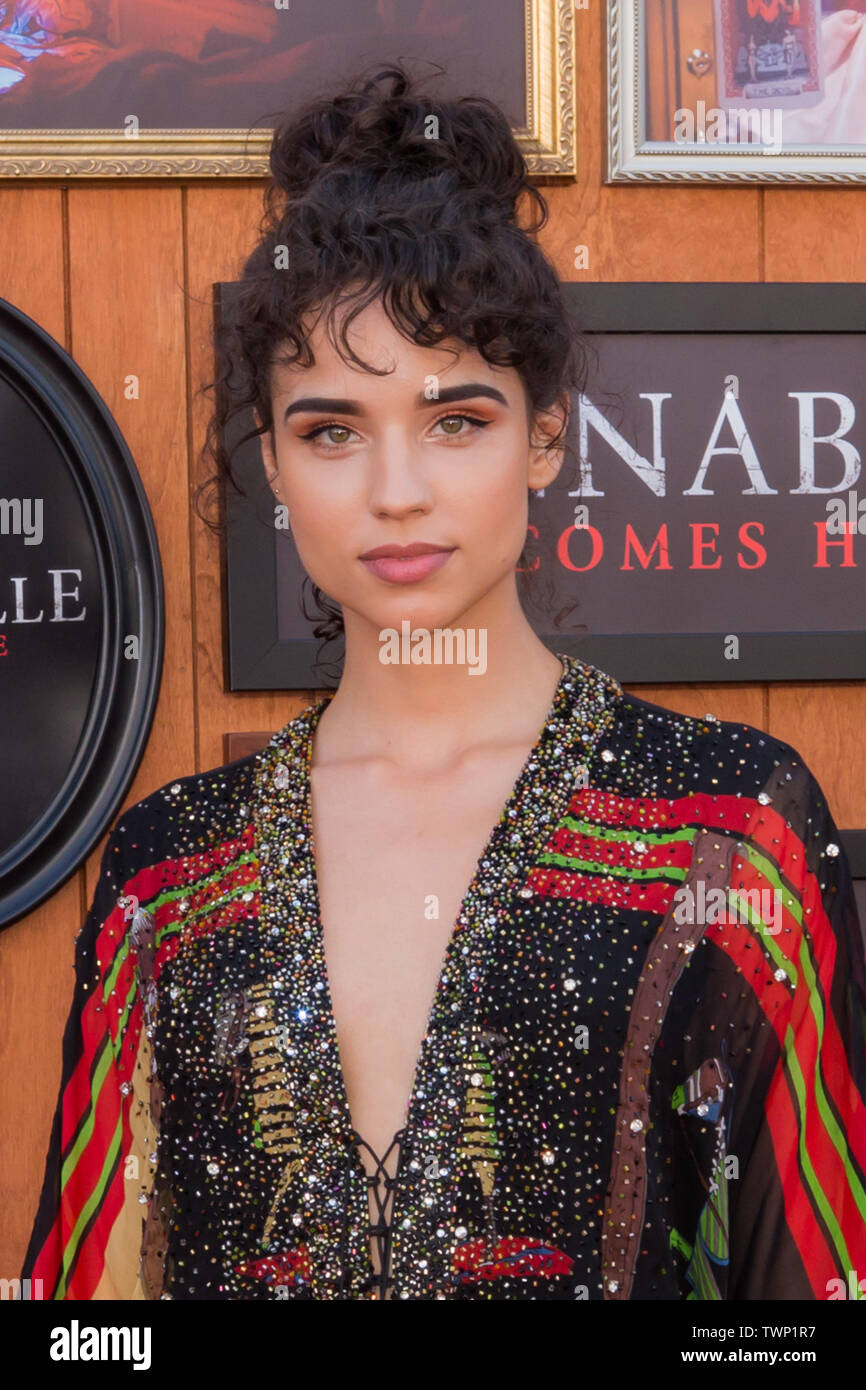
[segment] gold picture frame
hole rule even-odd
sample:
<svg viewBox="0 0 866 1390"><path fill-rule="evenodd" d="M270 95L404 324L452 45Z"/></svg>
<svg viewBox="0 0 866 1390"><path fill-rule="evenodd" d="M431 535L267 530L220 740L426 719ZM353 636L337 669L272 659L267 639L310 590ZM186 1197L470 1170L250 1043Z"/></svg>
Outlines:
<svg viewBox="0 0 866 1390"><path fill-rule="evenodd" d="M134 130L129 134L116 129L0 129L0 178L30 179L207 178L246 178L267 176L272 130L198 128ZM574 180L577 172L575 62L575 12L572 0L523 0L524 58L527 120L514 130L532 174Z"/></svg>

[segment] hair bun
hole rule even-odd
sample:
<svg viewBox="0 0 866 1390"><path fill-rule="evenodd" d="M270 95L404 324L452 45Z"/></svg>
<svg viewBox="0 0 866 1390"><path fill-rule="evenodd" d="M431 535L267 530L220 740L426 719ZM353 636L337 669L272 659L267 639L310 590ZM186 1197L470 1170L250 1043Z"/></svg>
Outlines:
<svg viewBox="0 0 866 1390"><path fill-rule="evenodd" d="M473 202L478 216L486 206L500 219L513 220L520 195L531 187L526 164L505 116L493 102L477 95L449 101L432 99L421 92L420 83L400 63L380 69L366 80L358 78L339 95L317 100L283 119L275 128L270 154L272 181L292 202L306 197L320 182L340 178L354 185L361 179L370 193L381 182L383 192L426 180L442 178L451 194Z"/></svg>

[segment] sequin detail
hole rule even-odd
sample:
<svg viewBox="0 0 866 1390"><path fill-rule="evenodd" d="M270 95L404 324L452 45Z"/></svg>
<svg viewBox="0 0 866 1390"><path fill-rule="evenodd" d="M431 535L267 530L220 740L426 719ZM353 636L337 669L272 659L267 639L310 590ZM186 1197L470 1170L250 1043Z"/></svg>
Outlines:
<svg viewBox="0 0 866 1390"><path fill-rule="evenodd" d="M170 782L125 812L110 835L93 901L76 946L76 988L46 1181L23 1276L42 1279L47 1298L214 1299L599 1300L824 1298L866 1240L866 1115L860 1022L866 1007L866 971L848 866L822 791L793 748L745 724L687 717L627 694L610 675L567 656L549 715L482 853L453 927L420 1052L393 1179L373 1155L385 1199L373 1221L362 1139L351 1126L326 975L308 800L312 736L327 699L288 722L258 755Z"/></svg>

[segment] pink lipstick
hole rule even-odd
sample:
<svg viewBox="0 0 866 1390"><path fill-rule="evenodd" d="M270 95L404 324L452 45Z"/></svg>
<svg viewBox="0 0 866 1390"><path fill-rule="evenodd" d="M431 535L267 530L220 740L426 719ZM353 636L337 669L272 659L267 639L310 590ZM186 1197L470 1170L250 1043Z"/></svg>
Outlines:
<svg viewBox="0 0 866 1390"><path fill-rule="evenodd" d="M443 566L455 547L444 547L432 543L416 542L409 546L385 545L366 552L359 558L371 572L389 583L412 583L423 579Z"/></svg>

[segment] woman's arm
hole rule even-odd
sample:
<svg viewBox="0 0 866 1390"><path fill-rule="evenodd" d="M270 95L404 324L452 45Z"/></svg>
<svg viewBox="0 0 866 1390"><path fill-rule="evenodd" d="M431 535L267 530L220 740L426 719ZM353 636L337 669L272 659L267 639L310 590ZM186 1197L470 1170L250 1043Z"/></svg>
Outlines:
<svg viewBox="0 0 866 1390"><path fill-rule="evenodd" d="M74 996L64 1032L61 1079L46 1162L42 1193L21 1277L41 1282L40 1297L47 1299L130 1299L146 1297L139 1273L143 1219L153 1178L159 1108L153 1105L150 1047L145 1028L146 991L139 984L139 954L135 943L143 922L133 878L124 862L126 841L123 817L108 838L91 907L76 941Z"/></svg>
<svg viewBox="0 0 866 1390"><path fill-rule="evenodd" d="M839 833L818 782L791 750L791 758L775 771L765 790L769 798L735 874L734 893L757 884L778 890L778 919L765 923L750 971L762 1023L753 1040L755 1085L735 1099L731 1153L744 1155L744 1169L731 1186L731 1248L728 1299L866 1298L866 973L862 939L850 872Z"/></svg>

